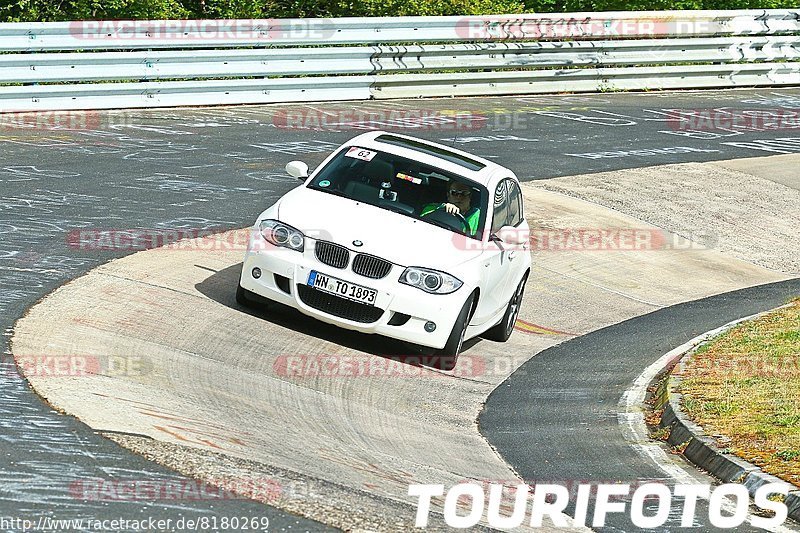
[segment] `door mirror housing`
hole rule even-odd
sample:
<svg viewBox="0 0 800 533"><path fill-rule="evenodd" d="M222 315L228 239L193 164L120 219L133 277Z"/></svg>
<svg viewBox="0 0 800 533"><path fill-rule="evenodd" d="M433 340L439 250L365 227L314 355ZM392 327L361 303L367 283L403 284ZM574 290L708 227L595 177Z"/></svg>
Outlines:
<svg viewBox="0 0 800 533"><path fill-rule="evenodd" d="M505 244L513 246L519 246L524 244L530 239L530 232L526 229L509 226L503 226L496 234L499 240Z"/></svg>
<svg viewBox="0 0 800 533"><path fill-rule="evenodd" d="M308 176L308 165L301 161L291 161L285 167L286 171L289 175L293 177L301 180L305 180Z"/></svg>

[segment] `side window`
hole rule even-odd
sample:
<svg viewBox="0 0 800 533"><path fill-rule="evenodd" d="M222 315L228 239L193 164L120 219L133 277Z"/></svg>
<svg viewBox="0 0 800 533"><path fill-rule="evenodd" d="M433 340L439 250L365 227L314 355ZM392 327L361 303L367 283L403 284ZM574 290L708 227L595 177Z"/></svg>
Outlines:
<svg viewBox="0 0 800 533"><path fill-rule="evenodd" d="M514 226L516 227L522 220L524 215L522 208L522 195L518 183L510 178L504 181L506 181L508 185L508 225Z"/></svg>
<svg viewBox="0 0 800 533"><path fill-rule="evenodd" d="M502 180L498 185L494 193L493 210L493 215L491 231L496 232L503 226L507 225L508 213L508 194L506 180Z"/></svg>

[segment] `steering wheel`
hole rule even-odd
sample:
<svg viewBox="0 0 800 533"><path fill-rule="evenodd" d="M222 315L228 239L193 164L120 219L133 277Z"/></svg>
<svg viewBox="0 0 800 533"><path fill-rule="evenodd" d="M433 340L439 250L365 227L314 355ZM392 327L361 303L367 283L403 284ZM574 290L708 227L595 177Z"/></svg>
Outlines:
<svg viewBox="0 0 800 533"><path fill-rule="evenodd" d="M430 220L438 223L456 231L459 231L466 234L470 230L469 225L463 215L454 213L449 213L442 206L423 216Z"/></svg>

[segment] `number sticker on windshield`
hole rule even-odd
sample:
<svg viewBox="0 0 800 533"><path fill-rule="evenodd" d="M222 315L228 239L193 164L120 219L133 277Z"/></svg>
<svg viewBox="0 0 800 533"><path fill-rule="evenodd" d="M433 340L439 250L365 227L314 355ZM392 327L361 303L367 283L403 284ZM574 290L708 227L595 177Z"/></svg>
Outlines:
<svg viewBox="0 0 800 533"><path fill-rule="evenodd" d="M349 157L360 159L366 161L371 161L378 153L373 151L357 147L352 147L344 154Z"/></svg>

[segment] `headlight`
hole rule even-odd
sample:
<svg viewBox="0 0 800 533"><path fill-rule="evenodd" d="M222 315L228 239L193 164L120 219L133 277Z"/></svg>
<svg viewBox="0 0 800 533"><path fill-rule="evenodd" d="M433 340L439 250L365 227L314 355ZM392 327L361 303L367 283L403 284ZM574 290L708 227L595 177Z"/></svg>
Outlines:
<svg viewBox="0 0 800 533"><path fill-rule="evenodd" d="M400 277L399 282L416 287L426 292L434 294L448 294L455 291L463 285L461 281L450 274L420 267L407 267Z"/></svg>
<svg viewBox="0 0 800 533"><path fill-rule="evenodd" d="M288 225L273 219L268 219L260 222L259 227L262 236L269 242L278 247L284 247L301 252L304 250L304 234L298 230Z"/></svg>

